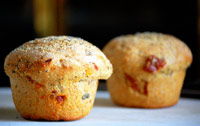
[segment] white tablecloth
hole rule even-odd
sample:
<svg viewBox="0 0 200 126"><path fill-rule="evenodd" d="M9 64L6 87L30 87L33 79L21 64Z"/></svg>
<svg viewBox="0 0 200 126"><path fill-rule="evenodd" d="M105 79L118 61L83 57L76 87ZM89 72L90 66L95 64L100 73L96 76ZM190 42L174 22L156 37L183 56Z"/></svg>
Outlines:
<svg viewBox="0 0 200 126"><path fill-rule="evenodd" d="M190 126L200 126L200 99L182 98L180 99L178 104L172 107L160 109L150 109L128 108L120 107L113 104L109 97L108 93L104 91L98 91L93 109L92 110L89 115L84 118L80 120L74 121L61 121L57 122L47 121L32 121L23 119L20 115L16 110L13 103L10 88L0 88L0 126L7 125L21 125L19 126L35 125L39 126L48 125L57 126L61 125L66 126L105 126L105 125L109 126L113 125L116 126L127 126L125 125L134 126Z"/></svg>

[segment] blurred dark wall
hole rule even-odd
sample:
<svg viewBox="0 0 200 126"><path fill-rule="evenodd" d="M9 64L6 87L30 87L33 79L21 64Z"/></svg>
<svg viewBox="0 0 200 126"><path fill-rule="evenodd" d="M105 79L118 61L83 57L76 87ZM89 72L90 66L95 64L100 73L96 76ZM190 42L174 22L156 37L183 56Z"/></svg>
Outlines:
<svg viewBox="0 0 200 126"><path fill-rule="evenodd" d="M5 75L3 66L6 55L12 50L28 40L32 39L36 36L34 36L34 31L32 19L32 9L30 3L26 3L26 1L24 0L19 0L15 1L1 1L0 8L0 29L1 35L0 39L1 43L0 50L0 75L0 86L9 86L9 80L7 76Z"/></svg>
<svg viewBox="0 0 200 126"><path fill-rule="evenodd" d="M98 0L100 1L88 0L81 1L79 0L69 0L65 2L65 13L64 18L66 23L65 27L67 35L78 36L83 38L94 44L102 49L105 44L111 39L119 35L135 33L135 32L152 31L161 32L171 34L179 38L185 42L192 50L194 57L194 61L192 65L188 70L187 76L186 78L184 88L190 88L192 84L198 87L200 78L199 74L199 61L197 35L197 1L195 0L186 1L174 0L161 1L159 0L137 0L139 1L127 0L120 1L112 0ZM0 69L1 77L1 86L9 86L9 82L8 77L4 74L3 65L5 56L12 50L21 44L38 36L35 32L33 20L33 12L32 1L19 0L17 1L12 1L12 5L10 1L3 1L0 6L0 16L1 40L1 44L0 51L1 49L0 61L1 65Z"/></svg>

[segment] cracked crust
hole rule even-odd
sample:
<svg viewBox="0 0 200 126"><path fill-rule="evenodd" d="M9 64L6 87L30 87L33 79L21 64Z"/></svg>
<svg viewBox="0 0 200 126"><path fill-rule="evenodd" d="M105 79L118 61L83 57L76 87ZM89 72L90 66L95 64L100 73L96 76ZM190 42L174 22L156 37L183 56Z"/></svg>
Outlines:
<svg viewBox="0 0 200 126"><path fill-rule="evenodd" d="M110 60L113 65L113 73L111 77L107 80L108 89L111 94L112 99L115 103L126 106L142 107L147 108L155 108L169 106L178 102L185 75L186 70L192 62L192 54L190 50L187 45L180 40L170 35L159 33L144 32L146 33L139 33L132 35L126 35L117 37L113 39L104 47L103 51Z"/></svg>

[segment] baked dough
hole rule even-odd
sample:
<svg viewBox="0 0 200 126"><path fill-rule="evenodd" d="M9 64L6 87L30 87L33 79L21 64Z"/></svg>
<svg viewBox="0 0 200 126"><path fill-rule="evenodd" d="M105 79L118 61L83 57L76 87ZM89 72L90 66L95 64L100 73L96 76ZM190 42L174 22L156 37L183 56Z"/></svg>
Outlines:
<svg viewBox="0 0 200 126"><path fill-rule="evenodd" d="M112 73L112 66L110 62L101 51L101 50L96 47L90 43L80 38L73 37L69 36L51 36L49 37L41 38L30 41L25 43L19 47L14 50L6 57L4 66L6 74L9 76L11 84L13 100L17 109L21 114L23 118L37 120L41 119L50 120L76 120L81 118L87 115L90 111L93 105L95 97L99 79L108 79Z"/></svg>
<svg viewBox="0 0 200 126"><path fill-rule="evenodd" d="M187 69L192 61L192 54L189 48L182 41L171 35L164 34L160 33L147 32L143 33L139 33L132 35L126 35L117 37L113 39L107 44L103 50L105 54L110 60L113 65L113 73L111 77L107 80L107 86L109 91L111 95L112 100L117 104L124 106L131 107L156 108L171 106L177 103L179 98L185 75Z"/></svg>

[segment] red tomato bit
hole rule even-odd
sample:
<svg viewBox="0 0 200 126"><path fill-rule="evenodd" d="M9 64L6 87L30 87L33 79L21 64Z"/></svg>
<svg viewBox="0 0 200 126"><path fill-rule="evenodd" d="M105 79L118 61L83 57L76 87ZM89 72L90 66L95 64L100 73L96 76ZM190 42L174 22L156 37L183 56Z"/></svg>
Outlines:
<svg viewBox="0 0 200 126"><path fill-rule="evenodd" d="M27 76L25 77L32 83L34 83L34 81L31 77Z"/></svg>
<svg viewBox="0 0 200 126"><path fill-rule="evenodd" d="M140 92L140 91L136 83L134 78L133 78L129 75L125 73L125 76L128 81L129 81L132 88L137 91Z"/></svg>
<svg viewBox="0 0 200 126"><path fill-rule="evenodd" d="M94 63L93 63L95 70L98 70L98 66Z"/></svg>
<svg viewBox="0 0 200 126"><path fill-rule="evenodd" d="M145 82L144 87L144 93L143 91L144 95L148 95L148 89L147 88L148 82Z"/></svg>
<svg viewBox="0 0 200 126"><path fill-rule="evenodd" d="M59 103L60 102L65 101L63 100L67 97L65 96L57 96L56 99Z"/></svg>
<svg viewBox="0 0 200 126"><path fill-rule="evenodd" d="M56 94L58 92L55 90L53 90L52 93Z"/></svg>
<svg viewBox="0 0 200 126"><path fill-rule="evenodd" d="M39 88L43 87L43 85L38 83L35 83L36 90L37 89L41 89Z"/></svg>
<svg viewBox="0 0 200 126"><path fill-rule="evenodd" d="M44 99L46 97L43 95L42 94L41 99Z"/></svg>
<svg viewBox="0 0 200 126"><path fill-rule="evenodd" d="M164 67L166 65L166 61L164 59L160 59L157 57L153 55L151 55L147 58L145 66L143 68L144 71L151 73L155 72L160 69Z"/></svg>

